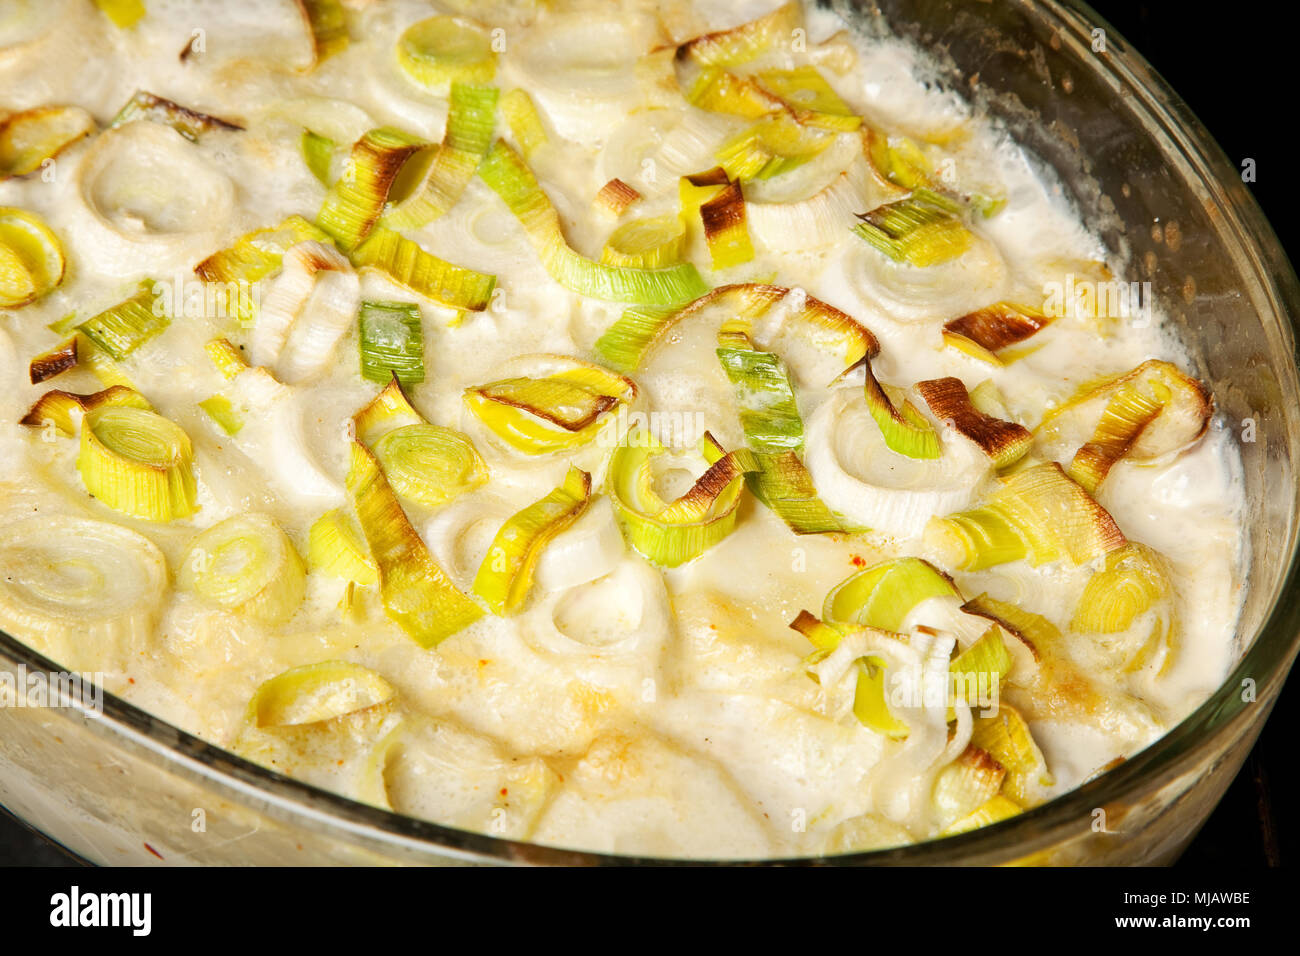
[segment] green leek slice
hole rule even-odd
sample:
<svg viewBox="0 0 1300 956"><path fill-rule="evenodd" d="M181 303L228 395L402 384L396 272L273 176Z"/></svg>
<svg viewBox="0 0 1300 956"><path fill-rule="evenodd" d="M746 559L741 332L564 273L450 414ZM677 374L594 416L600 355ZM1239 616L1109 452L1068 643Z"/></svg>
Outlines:
<svg viewBox="0 0 1300 956"><path fill-rule="evenodd" d="M420 227L440 217L456 204L492 143L498 91L495 87L454 82L451 87L449 113L443 142L436 151L423 178L412 195L389 209L384 218L385 225L396 230Z"/></svg>
<svg viewBox="0 0 1300 956"><path fill-rule="evenodd" d="M346 252L351 252L370 234L381 217L392 185L402 167L412 155L427 145L404 131L391 127L381 127L369 131L353 145L350 157L341 177L331 188L317 216L316 224Z"/></svg>
<svg viewBox="0 0 1300 956"><path fill-rule="evenodd" d="M870 656L857 660L858 677L855 689L853 711L860 723L872 730L894 740L906 738L909 732L908 725L889 710L886 692L886 672L883 662L878 658Z"/></svg>
<svg viewBox="0 0 1300 956"><path fill-rule="evenodd" d="M201 532L191 543L179 573L180 585L216 607L268 624L279 624L289 619L299 607L305 594L305 567L285 532L268 515L248 513L229 518Z"/></svg>
<svg viewBox="0 0 1300 956"><path fill-rule="evenodd" d="M474 579L473 589L493 613L502 616L515 613L521 608L531 587L536 564L547 544L579 518L590 503L591 475L571 465L562 483L550 493L509 518L497 532Z"/></svg>
<svg viewBox="0 0 1300 956"><path fill-rule="evenodd" d="M26 211L12 208L0 208L0 308L19 308L42 298L58 286L63 279L66 265L61 243L40 218Z"/></svg>
<svg viewBox="0 0 1300 956"><path fill-rule="evenodd" d="M781 113L763 117L725 142L715 154L715 159L731 179L743 181L768 179L794 169L825 151L834 138L823 131L811 130L799 124L787 114Z"/></svg>
<svg viewBox="0 0 1300 956"><path fill-rule="evenodd" d="M549 141L545 126L531 98L526 91L516 88L505 94L500 101L500 109L510 128L511 134L520 152L525 159L530 158L537 149Z"/></svg>
<svg viewBox="0 0 1300 956"><path fill-rule="evenodd" d="M841 630L862 627L872 627L891 632L901 632L903 622L917 605L933 597L961 596L951 578L924 560L913 557L904 557L875 564L853 574L835 586L827 595L823 609L823 618L826 624Z"/></svg>
<svg viewBox="0 0 1300 956"><path fill-rule="evenodd" d="M237 435L242 429L244 424L243 418L228 397L219 393L201 401L197 404L220 429L229 436Z"/></svg>
<svg viewBox="0 0 1300 956"><path fill-rule="evenodd" d="M124 29L132 27L147 14L143 0L95 0L95 4L109 19L117 28Z"/></svg>
<svg viewBox="0 0 1300 956"><path fill-rule="evenodd" d="M874 248L893 259L920 267L936 265L958 257L971 247L974 237L959 218L961 205L928 189L917 189L908 198L885 204L859 217L863 220L852 231Z"/></svg>
<svg viewBox="0 0 1300 956"><path fill-rule="evenodd" d="M680 192L683 219L690 220L698 213L714 270L727 269L752 260L755 254L746 223L744 196L739 182L730 180L724 170L720 168L701 174L681 179Z"/></svg>
<svg viewBox="0 0 1300 956"><path fill-rule="evenodd" d="M1023 812L1022 808L1012 800L998 793L975 811L949 825L942 833L946 836L955 835L994 824L1010 818Z"/></svg>
<svg viewBox="0 0 1300 956"><path fill-rule="evenodd" d="M32 385L39 384L77 366L80 336L74 335L57 346L33 358L29 364L29 378Z"/></svg>
<svg viewBox="0 0 1300 956"><path fill-rule="evenodd" d="M634 427L612 457L609 468L608 490L626 540L643 556L669 569L693 560L728 536L735 527L745 472L757 470L758 463L746 448L726 453L706 432L703 450L709 466L688 492L669 504L654 491L651 458L667 451L653 436Z"/></svg>
<svg viewBox="0 0 1300 956"><path fill-rule="evenodd" d="M483 311L489 303L496 284L496 277L449 263L427 252L415 242L381 226L373 229L368 238L358 246L352 256L353 264L359 269L376 269L398 284L426 298L454 309L469 311Z"/></svg>
<svg viewBox="0 0 1300 956"><path fill-rule="evenodd" d="M258 727L281 727L306 725L334 719L382 704L396 696L396 691L381 675L358 664L336 660L332 660L292 668L261 684L251 701L250 710Z"/></svg>
<svg viewBox="0 0 1300 956"><path fill-rule="evenodd" d="M680 216L667 215L631 221L617 227L607 240L602 251L601 262L612 266L654 269L669 266L681 261L683 256L685 232Z"/></svg>
<svg viewBox="0 0 1300 956"><path fill-rule="evenodd" d="M346 48L350 41L344 10L340 0L296 0L312 36L314 59L317 64Z"/></svg>
<svg viewBox="0 0 1300 956"><path fill-rule="evenodd" d="M364 586L378 584L378 569L359 533L353 529L352 522L344 512L337 509L326 513L314 522L309 530L307 560L308 568Z"/></svg>
<svg viewBox="0 0 1300 956"><path fill-rule="evenodd" d="M316 179L327 188L332 185L331 170L336 143L330 139L307 128L303 133L300 144L306 165Z"/></svg>
<svg viewBox="0 0 1300 956"><path fill-rule="evenodd" d="M798 2L789 2L766 15L728 30L710 33L693 39L679 45L676 54L678 60L690 60L701 64L717 66L734 66L749 62L768 52L778 49L795 35L794 31L803 25L802 7Z"/></svg>
<svg viewBox="0 0 1300 956"><path fill-rule="evenodd" d="M218 251L198 264L194 271L205 282L226 284L228 288L252 285L280 270L282 266L284 254L292 247L306 241L330 241L329 237L317 227L300 216L290 216L277 226L256 230L243 236L228 248ZM256 308L250 295L227 295L227 302L236 303L236 317L244 327L252 325L256 317Z"/></svg>
<svg viewBox="0 0 1300 956"><path fill-rule="evenodd" d="M144 344L163 332L170 325L170 319L158 309L158 300L151 288L151 284L146 282L135 295L87 320L76 327L80 333L115 360L122 361Z"/></svg>
<svg viewBox="0 0 1300 956"><path fill-rule="evenodd" d="M64 436L77 435L78 416L99 408L121 406L151 410L151 406L145 398L133 389L123 386L111 386L103 390L86 396L59 390L51 390L42 395L21 420L20 424L27 427L44 428L49 421Z"/></svg>
<svg viewBox="0 0 1300 956"><path fill-rule="evenodd" d="M362 443L354 441L347 483L359 522L378 569L381 595L388 616L397 623L422 647L432 647L478 620L483 615L481 608L457 588L431 555L411 524L387 481L377 460Z"/></svg>
<svg viewBox="0 0 1300 956"><path fill-rule="evenodd" d="M850 132L859 128L863 122L834 91L815 67L806 65L791 69L775 69L758 72L756 79L760 87L781 100L797 122L813 127L838 132Z"/></svg>
<svg viewBox="0 0 1300 956"><path fill-rule="evenodd" d="M435 92L445 91L453 82L490 83L495 74L497 59L489 32L483 27L467 19L449 16L435 16L415 23L402 34L396 48L397 62L409 78L420 86Z"/></svg>
<svg viewBox="0 0 1300 956"><path fill-rule="evenodd" d="M88 492L114 510L151 521L164 522L187 517L196 511L196 484L193 471L193 452L189 438L179 426L154 412L137 407L118 405L105 405L88 411L83 419L77 468Z"/></svg>
<svg viewBox="0 0 1300 956"><path fill-rule="evenodd" d="M694 299L705 291L705 286L694 266L686 263L655 269L615 267L592 261L575 252L564 239L557 212L524 161L504 142L498 140L479 168L479 175L502 199L519 220L548 272L560 284L581 295L632 304L669 305Z"/></svg>
<svg viewBox="0 0 1300 956"><path fill-rule="evenodd" d="M879 427L886 445L894 452L914 459L938 459L942 453L937 432L913 404L902 396L901 391L878 382L869 361L864 363L866 405L869 413Z"/></svg>
<svg viewBox="0 0 1300 956"><path fill-rule="evenodd" d="M941 826L969 816L1000 793L1006 775L1005 768L990 754L978 746L968 745L959 757L943 768L936 777L931 793L933 804Z"/></svg>
<svg viewBox="0 0 1300 956"><path fill-rule="evenodd" d="M469 439L455 429L429 424L410 424L389 431L373 445L373 450L392 488L401 496L431 507L438 507L463 493L486 483L489 477L487 467Z"/></svg>
<svg viewBox="0 0 1300 956"><path fill-rule="evenodd" d="M363 302L359 314L359 340L360 370L363 378L386 385L393 377L408 385L423 382L425 377L422 317L419 308L415 304L392 302Z"/></svg>

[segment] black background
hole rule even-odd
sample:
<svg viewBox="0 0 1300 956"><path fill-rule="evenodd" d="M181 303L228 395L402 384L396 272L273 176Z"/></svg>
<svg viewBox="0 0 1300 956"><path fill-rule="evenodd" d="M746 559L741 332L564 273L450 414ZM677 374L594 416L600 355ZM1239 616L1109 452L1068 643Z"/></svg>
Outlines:
<svg viewBox="0 0 1300 956"><path fill-rule="evenodd" d="M1257 181L1251 187L1293 260L1300 244L1296 135L1293 97L1297 53L1286 15L1291 5L1240 2L1228 5L1178 0L1095 0L1093 6L1167 78L1237 165L1247 157L1257 160ZM1180 866L1256 867L1300 860L1297 838L1296 750L1290 733L1300 715L1300 686L1293 676L1245 767L1182 860ZM0 865L56 865L73 863L66 854L6 815L0 813Z"/></svg>

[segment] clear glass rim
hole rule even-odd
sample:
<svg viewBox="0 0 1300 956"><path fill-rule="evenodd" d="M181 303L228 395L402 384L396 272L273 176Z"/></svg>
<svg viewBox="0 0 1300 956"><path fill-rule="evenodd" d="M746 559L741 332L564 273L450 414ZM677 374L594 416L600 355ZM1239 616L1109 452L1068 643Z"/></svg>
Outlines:
<svg viewBox="0 0 1300 956"><path fill-rule="evenodd" d="M1091 810L1156 790L1183 771L1187 756L1241 731L1256 718L1247 708L1270 706L1300 648L1300 564L1297 560L1296 501L1287 533L1287 561L1263 624L1229 677L1201 706L1152 745L1084 785L1009 820L964 834L895 848L833 856L748 859L654 858L589 852L522 842L449 827L370 806L289 778L214 746L105 691L101 716L66 716L99 725L101 733L155 758L168 770L220 787L246 802L260 804L291 823L314 824L345 840L360 840L373 848L396 850L413 860L451 857L467 861L564 865L924 865L1027 856L1089 826ZM1150 129L1160 129L1223 215L1221 229L1234 234L1251 258L1256 283L1273 308L1263 318L1277 322L1296 360L1294 315L1300 315L1300 283L1254 197L1233 200L1221 186L1239 173L1181 99L1138 53L1088 5L1074 0L1025 0L1065 42L1087 47L1093 27L1107 30L1108 57L1091 59L1097 72L1129 93L1131 105ZM11 666L25 665L29 671L56 671L59 666L0 630L0 654ZM1300 395L1300 377L1294 360L1282 388L1289 399ZM1239 689L1247 678L1255 681L1259 703L1246 703Z"/></svg>

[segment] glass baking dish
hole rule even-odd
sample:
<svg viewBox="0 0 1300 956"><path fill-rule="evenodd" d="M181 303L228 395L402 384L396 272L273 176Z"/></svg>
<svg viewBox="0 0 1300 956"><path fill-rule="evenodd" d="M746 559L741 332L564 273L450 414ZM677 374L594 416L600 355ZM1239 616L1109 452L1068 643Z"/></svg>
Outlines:
<svg viewBox="0 0 1300 956"><path fill-rule="evenodd" d="M1215 694L1163 739L1078 789L1003 823L944 840L811 862L854 864L1152 864L1173 861L1203 823L1244 760L1280 691L1298 648L1300 601L1296 566L1300 391L1292 316L1300 302L1295 274L1240 174L1174 92L1120 36L1083 3L1046 0L970 4L968 0L830 2L854 28L869 34L891 32L912 39L938 57L953 88L978 101L1056 172L1089 223L1117 254L1134 265L1128 280L1147 280L1198 358L1197 375L1210 384L1226 424L1246 438L1241 443L1247 502L1246 593L1238 635L1240 662ZM99 716L71 707L0 707L0 804L92 863L313 864L460 863L619 864L659 862L557 849L466 832L376 809L300 783L228 754L108 694ZM0 632L0 670L15 675L58 668L11 637Z"/></svg>

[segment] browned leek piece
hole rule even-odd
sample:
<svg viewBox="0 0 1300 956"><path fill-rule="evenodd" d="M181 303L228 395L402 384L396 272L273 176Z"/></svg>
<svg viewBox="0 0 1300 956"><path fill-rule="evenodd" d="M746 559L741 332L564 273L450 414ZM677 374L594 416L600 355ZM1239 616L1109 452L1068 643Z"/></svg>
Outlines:
<svg viewBox="0 0 1300 956"><path fill-rule="evenodd" d="M676 51L677 61L690 61L707 66L733 66L752 61L764 52L789 42L794 35L794 31L803 25L802 8L798 2L791 2L781 6L767 15L727 30L717 31L696 37L679 45Z"/></svg>
<svg viewBox="0 0 1300 956"><path fill-rule="evenodd" d="M1025 341L1052 321L1041 312L1030 307L1006 302L998 302L953 320L945 324L942 334L946 343L990 364L1001 366L1008 360L1007 350Z"/></svg>
<svg viewBox="0 0 1300 956"><path fill-rule="evenodd" d="M622 180L615 177L605 184L597 194L595 203L601 208L616 216L620 215L630 206L642 198L640 192Z"/></svg>
<svg viewBox="0 0 1300 956"><path fill-rule="evenodd" d="M751 260L755 254L748 231L744 197L739 180L731 180L721 166L707 171L683 177L680 190L682 215L689 221L698 212L713 269L719 270L742 264Z"/></svg>
<svg viewBox="0 0 1300 956"><path fill-rule="evenodd" d="M244 127L234 122L197 111L160 96L139 89L112 120L111 129L136 120L149 120L167 125L187 139L195 142L202 133L215 130L242 131Z"/></svg>
<svg viewBox="0 0 1300 956"><path fill-rule="evenodd" d="M74 410L85 414L98 409L113 406L130 407L146 410L153 408L144 397L134 390L124 386L116 385L91 394L78 394L60 390L52 390L42 395L18 424L28 427L42 428L50 421L60 433L70 436L76 433Z"/></svg>
<svg viewBox="0 0 1300 956"><path fill-rule="evenodd" d="M954 376L918 382L915 387L937 418L950 423L954 429L973 442L1000 468L1004 468L1023 457L1028 451L1033 439L1032 435L1024 426L985 414L975 407L963 382Z"/></svg>
<svg viewBox="0 0 1300 956"><path fill-rule="evenodd" d="M75 335L55 348L33 358L29 366L29 377L33 385L42 383L77 366L78 360L79 337Z"/></svg>

